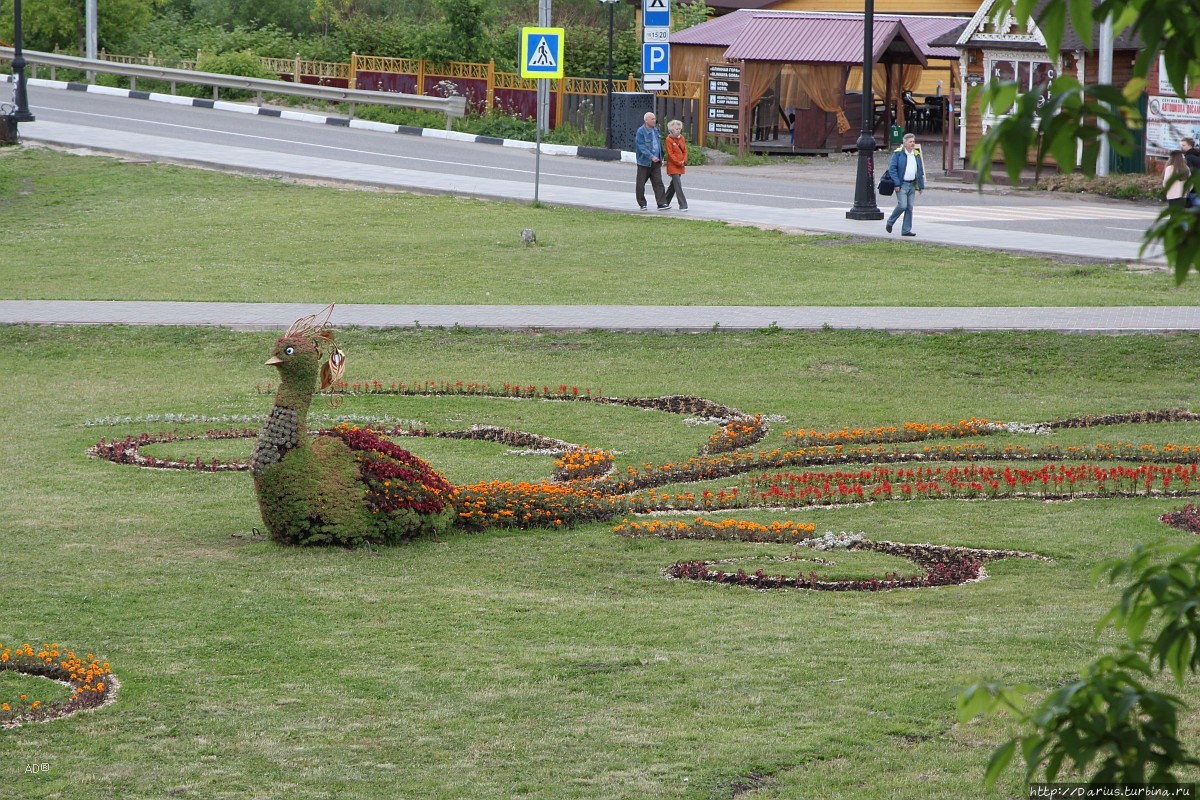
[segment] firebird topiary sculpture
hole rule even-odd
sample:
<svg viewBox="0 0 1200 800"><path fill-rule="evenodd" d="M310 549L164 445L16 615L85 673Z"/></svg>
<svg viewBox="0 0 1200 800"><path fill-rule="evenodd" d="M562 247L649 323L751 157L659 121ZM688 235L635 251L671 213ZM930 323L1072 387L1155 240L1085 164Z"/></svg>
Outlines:
<svg viewBox="0 0 1200 800"><path fill-rule="evenodd" d="M314 393L339 381L345 368L345 356L337 347L328 324L333 305L319 313L297 320L275 344L272 357L265 363L277 367L281 380L273 406L251 456L251 471L264 523L273 540L286 544L356 546L366 543L385 544L446 530L453 518L453 486L426 463L372 430L343 425L309 436L307 418Z"/></svg>

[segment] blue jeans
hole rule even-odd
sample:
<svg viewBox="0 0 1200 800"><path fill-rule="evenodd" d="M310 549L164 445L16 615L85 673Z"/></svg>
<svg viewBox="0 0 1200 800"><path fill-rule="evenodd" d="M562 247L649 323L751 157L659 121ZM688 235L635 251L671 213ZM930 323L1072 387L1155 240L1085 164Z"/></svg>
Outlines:
<svg viewBox="0 0 1200 800"><path fill-rule="evenodd" d="M914 181L904 181L896 190L896 205L886 223L891 226L903 213L903 220L901 228L901 233L908 233L912 230L913 205L917 189Z"/></svg>

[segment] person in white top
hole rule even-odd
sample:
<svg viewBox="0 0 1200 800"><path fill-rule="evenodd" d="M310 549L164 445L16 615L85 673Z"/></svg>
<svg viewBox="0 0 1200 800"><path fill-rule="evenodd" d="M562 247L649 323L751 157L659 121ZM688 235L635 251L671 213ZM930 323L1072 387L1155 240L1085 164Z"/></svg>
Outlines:
<svg viewBox="0 0 1200 800"><path fill-rule="evenodd" d="M922 193L925 186L925 175L920 150L916 149L915 134L908 133L903 136L902 146L893 153L889 162L888 170L896 187L896 205L886 222L886 230L890 233L897 218L903 215L901 235L906 236L916 236L912 229L914 195Z"/></svg>

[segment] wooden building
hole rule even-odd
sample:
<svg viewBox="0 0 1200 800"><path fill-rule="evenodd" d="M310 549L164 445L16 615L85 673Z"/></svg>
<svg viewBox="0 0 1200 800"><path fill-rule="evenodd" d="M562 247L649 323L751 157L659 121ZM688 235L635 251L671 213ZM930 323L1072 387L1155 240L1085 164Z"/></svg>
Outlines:
<svg viewBox="0 0 1200 800"><path fill-rule="evenodd" d="M1043 34L1032 19L1026 27L1019 26L1011 13L997 22L992 20L992 8L997 0L985 0L972 18L959 29L935 40L934 44L955 47L959 52L958 69L967 88L987 83L995 79L1016 81L1025 92L1047 83L1062 74L1071 74L1085 86L1099 83L1098 26L1091 42L1083 42L1068 24L1058 58L1050 58ZM974 147L986 132L1004 116L1004 112L981 112L977 104L969 102L962 105L957 155L964 169ZM1114 38L1112 84L1122 87L1132 76L1132 66L1140 51L1140 43L1127 33Z"/></svg>
<svg viewBox="0 0 1200 800"><path fill-rule="evenodd" d="M740 124L741 131L753 130L753 139L776 138L780 127L795 152L833 152L855 147L862 122L863 15L838 12L738 11L670 35L672 79L704 85L708 65L730 62L740 71L742 96L738 105L748 114ZM953 69L959 54L953 47L932 47L929 42L963 26L963 18L877 14L874 18L873 33L872 108L878 128L886 131L894 119L901 127L939 132L943 111L941 90L951 91L956 84ZM700 91L702 119L731 119L726 113L706 107L709 93ZM929 100L906 100L904 95L926 82L931 88ZM709 129L731 129L733 125L709 124ZM927 78L934 72L943 77Z"/></svg>

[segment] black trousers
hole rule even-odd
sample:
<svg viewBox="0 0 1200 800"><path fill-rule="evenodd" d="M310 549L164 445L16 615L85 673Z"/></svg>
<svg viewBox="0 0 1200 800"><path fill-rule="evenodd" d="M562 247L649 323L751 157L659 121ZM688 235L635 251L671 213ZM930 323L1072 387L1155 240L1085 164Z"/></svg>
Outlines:
<svg viewBox="0 0 1200 800"><path fill-rule="evenodd" d="M656 205L664 205L664 186L662 178L662 161L655 162L650 166L637 166L637 177L635 187L635 196L639 206L643 208L647 206L645 191L645 184L648 179L651 183L654 191Z"/></svg>
<svg viewBox="0 0 1200 800"><path fill-rule="evenodd" d="M682 175L677 174L669 175L670 183L664 197L665 204L669 204L677 197L679 209L688 209L688 204L684 194L681 181Z"/></svg>

